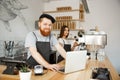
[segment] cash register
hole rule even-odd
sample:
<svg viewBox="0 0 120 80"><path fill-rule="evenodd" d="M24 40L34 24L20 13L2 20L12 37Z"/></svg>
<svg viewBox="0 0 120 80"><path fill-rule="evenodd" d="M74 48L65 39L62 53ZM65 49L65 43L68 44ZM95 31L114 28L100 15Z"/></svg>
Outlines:
<svg viewBox="0 0 120 80"><path fill-rule="evenodd" d="M26 65L26 61L19 60L11 59L9 59L5 58L0 61L4 63L5 63L6 67L7 66L5 70L4 69L3 74L7 74L14 75L18 73L18 71L22 65Z"/></svg>

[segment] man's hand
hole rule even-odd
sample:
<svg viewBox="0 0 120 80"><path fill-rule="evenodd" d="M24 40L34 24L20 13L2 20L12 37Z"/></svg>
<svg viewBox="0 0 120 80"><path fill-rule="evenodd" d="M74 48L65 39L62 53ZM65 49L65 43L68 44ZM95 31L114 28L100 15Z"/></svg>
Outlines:
<svg viewBox="0 0 120 80"><path fill-rule="evenodd" d="M57 71L62 67L58 64L50 64L46 66L46 68L52 70L53 71Z"/></svg>
<svg viewBox="0 0 120 80"><path fill-rule="evenodd" d="M74 42L73 47L79 46L80 45L76 42Z"/></svg>

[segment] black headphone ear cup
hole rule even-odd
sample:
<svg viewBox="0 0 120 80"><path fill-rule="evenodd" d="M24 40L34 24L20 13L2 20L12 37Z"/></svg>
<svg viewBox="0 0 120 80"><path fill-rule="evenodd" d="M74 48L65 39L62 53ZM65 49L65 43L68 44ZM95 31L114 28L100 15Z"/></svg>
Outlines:
<svg viewBox="0 0 120 80"><path fill-rule="evenodd" d="M79 36L82 37L82 35Z"/></svg>
<svg viewBox="0 0 120 80"><path fill-rule="evenodd" d="M95 72L92 73L92 77L94 80L97 76L97 73Z"/></svg>
<svg viewBox="0 0 120 80"><path fill-rule="evenodd" d="M109 71L106 67L105 69L106 70L105 75L108 76L109 76L110 72Z"/></svg>
<svg viewBox="0 0 120 80"><path fill-rule="evenodd" d="M109 80L109 72L107 68L98 68L97 75L97 77L95 78L102 80Z"/></svg>

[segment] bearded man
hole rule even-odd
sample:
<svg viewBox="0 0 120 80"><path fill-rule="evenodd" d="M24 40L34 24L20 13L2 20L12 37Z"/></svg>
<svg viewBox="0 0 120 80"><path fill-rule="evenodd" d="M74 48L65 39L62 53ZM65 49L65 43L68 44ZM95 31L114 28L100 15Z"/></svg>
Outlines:
<svg viewBox="0 0 120 80"><path fill-rule="evenodd" d="M55 37L51 32L51 29L53 25L54 22L55 24L55 20L51 15L47 14L42 14L39 18L38 24L39 28L39 30L36 30L27 34L27 36L25 40L25 46L28 50L28 54L27 63L32 67L36 66L34 65L39 65L39 64L44 66L44 67L53 71L56 71L60 69L60 65L58 64L50 64L50 59L49 59L51 51L51 47L54 46L56 49L61 55L65 60L66 56L66 51L62 48L64 47L61 47L59 43Z"/></svg>

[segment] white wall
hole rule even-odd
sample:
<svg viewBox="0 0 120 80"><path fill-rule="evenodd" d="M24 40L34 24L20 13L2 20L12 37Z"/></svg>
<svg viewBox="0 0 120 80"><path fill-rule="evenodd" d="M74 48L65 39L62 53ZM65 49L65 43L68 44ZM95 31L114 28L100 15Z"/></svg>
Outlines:
<svg viewBox="0 0 120 80"><path fill-rule="evenodd" d="M4 49L4 41L12 40L16 41L15 42L16 45L19 41L23 41L23 43L28 32L33 31L35 28L35 20L38 20L39 18L39 17L43 11L44 6L42 0L19 0L21 3L28 7L27 9L20 10L21 14L22 14L26 21L26 25L24 25L24 21L21 21L23 20L19 17L18 16L14 19L9 21L11 30L11 32L10 32L7 30L6 30L5 26L1 20L0 21L0 57L3 57L5 55L4 52L5 54ZM2 11L1 13L0 11L0 17L1 15ZM5 16L6 18L6 15Z"/></svg>
<svg viewBox="0 0 120 80"><path fill-rule="evenodd" d="M21 14L22 14L26 21L26 25L24 25L24 22L20 19L21 18L17 16L16 18L10 21L9 20L10 26L12 31L10 32L7 30L6 30L5 26L1 20L0 23L0 40L24 40L26 36L27 33L35 29L34 26L35 20L39 20L38 19L43 10L44 6L42 0L19 0L21 3L28 7L27 9L20 10Z"/></svg>
<svg viewBox="0 0 120 80"><path fill-rule="evenodd" d="M119 57L120 59L120 53L119 55L120 51L119 46L120 45L119 40L120 42L120 35L119 37L120 31L119 32L120 28L120 14L119 16L120 12L120 0L87 0L88 2L88 4L90 12L89 14L85 14L85 22L81 22L80 25L82 27L87 31L92 28L95 28L95 26L98 26L99 30L104 31L107 33L107 39L108 37L107 45L105 49L108 56L113 65L117 70L120 74L120 66L119 61L120 61ZM79 0L60 0L54 1L54 0L48 3L45 3L45 6L44 10L55 10L56 8L56 6L62 6L66 5L66 6L70 4L71 6L75 8L79 6ZM72 1L72 5L71 3ZM69 4L66 4L67 3Z"/></svg>
<svg viewBox="0 0 120 80"><path fill-rule="evenodd" d="M98 26L100 30L102 30L106 32L108 37L107 41L106 52L109 58L113 65L117 70L120 74L120 63L119 65L120 57L120 47L119 49L120 43L119 44L120 39L120 35L119 37L120 31L119 32L120 28L120 0L88 0L88 5L90 10L90 14L86 14L86 21L83 23L80 24L87 29L91 28L95 28L93 27Z"/></svg>

